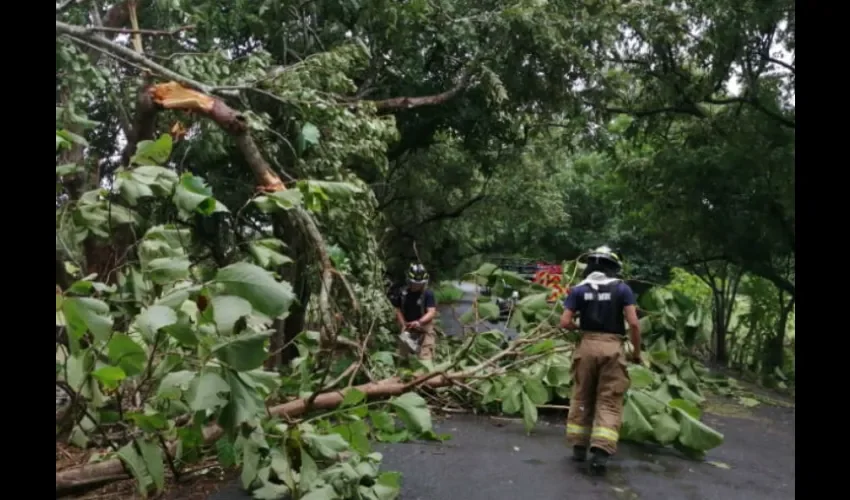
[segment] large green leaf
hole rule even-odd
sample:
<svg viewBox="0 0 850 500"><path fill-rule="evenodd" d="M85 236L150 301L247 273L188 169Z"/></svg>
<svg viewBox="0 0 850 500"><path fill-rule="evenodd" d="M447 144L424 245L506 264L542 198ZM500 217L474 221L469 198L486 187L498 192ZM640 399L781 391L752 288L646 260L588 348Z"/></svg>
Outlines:
<svg viewBox="0 0 850 500"><path fill-rule="evenodd" d="M189 269L191 264L187 258L169 258L167 257L154 259L147 263L145 270L153 282L160 285L166 285L185 278L189 276Z"/></svg>
<svg viewBox="0 0 850 500"><path fill-rule="evenodd" d="M663 445L667 445L675 441L680 432L680 425L673 416L666 412L662 412L651 417L650 419L654 428L654 436L656 440Z"/></svg>
<svg viewBox="0 0 850 500"><path fill-rule="evenodd" d="M689 415L688 413L682 410L675 408L681 428L678 441L684 446L694 451L704 452L718 446L723 443L724 437L722 434Z"/></svg>
<svg viewBox="0 0 850 500"><path fill-rule="evenodd" d="M238 320L251 314L252 310L251 304L246 300L237 296L226 295L222 296L217 296L212 299L213 316L219 332L225 335L232 333L234 326Z"/></svg>
<svg viewBox="0 0 850 500"><path fill-rule="evenodd" d="M243 334L216 345L212 349L213 353L223 362L238 371L246 371L255 369L261 366L267 357L267 353L265 347L265 342L271 334L270 330L269 332L255 332Z"/></svg>
<svg viewBox="0 0 850 500"><path fill-rule="evenodd" d="M277 282L270 273L255 265L244 262L240 262L221 269L217 272L216 280L224 285L229 293L246 299L255 309L272 318L280 316L288 310L294 298L292 288L288 282Z"/></svg>
<svg viewBox="0 0 850 500"><path fill-rule="evenodd" d="M194 380L190 388L191 396L189 400L190 409L194 412L212 410L225 406L228 401L223 395L227 395L230 391L230 387L226 381L216 373L207 370Z"/></svg>
<svg viewBox="0 0 850 500"><path fill-rule="evenodd" d="M66 297L62 305L68 331L74 340L79 340L88 330L92 333L96 341L105 342L112 331L113 319L109 314L110 308L106 303L98 299L83 297Z"/></svg>
<svg viewBox="0 0 850 500"><path fill-rule="evenodd" d="M654 437L654 428L641 410L631 398L627 398L624 405L622 426L620 432L623 439L640 442L647 441Z"/></svg>
<svg viewBox="0 0 850 500"><path fill-rule="evenodd" d="M631 380L631 384L630 387L636 389L641 389L649 387L654 383L655 377L653 373L645 367L637 365L630 365L628 368L629 376Z"/></svg>
<svg viewBox="0 0 850 500"><path fill-rule="evenodd" d="M266 411L264 401L257 390L243 379L243 374L228 369L224 371L224 377L230 388L230 395L229 402L222 411L218 423L225 428L235 428L244 423L255 424Z"/></svg>
<svg viewBox="0 0 850 500"><path fill-rule="evenodd" d="M271 238L267 239L255 240L249 243L249 250L256 261L262 268L276 268L285 264L292 262L291 258L281 253L284 247L284 243L277 239Z"/></svg>
<svg viewBox="0 0 850 500"><path fill-rule="evenodd" d="M136 148L136 153L131 159L131 163L142 165L162 165L167 161L171 153L173 142L170 134L163 134L155 141L147 140L139 141Z"/></svg>
<svg viewBox="0 0 850 500"><path fill-rule="evenodd" d="M537 421L538 415L537 409L534 401L524 392L522 395L523 421L526 432L530 433Z"/></svg>
<svg viewBox="0 0 850 500"><path fill-rule="evenodd" d="M525 379L523 386L524 392L535 405L541 405L546 404L549 400L550 396L548 391L541 381L536 379Z"/></svg>
<svg viewBox="0 0 850 500"><path fill-rule="evenodd" d="M702 410L693 403L689 401L681 399L675 399L668 402L667 404L672 408L678 409L688 414L695 419L699 419L702 414Z"/></svg>
<svg viewBox="0 0 850 500"><path fill-rule="evenodd" d="M227 208L213 197L212 191L202 178L187 173L182 175L175 191L173 199L174 203L182 210L189 213L198 213L204 215L210 215L215 212L228 212Z"/></svg>
<svg viewBox="0 0 850 500"><path fill-rule="evenodd" d="M110 340L107 347L108 356L111 362L120 367L129 376L133 376L142 373L147 361L147 355L144 349L127 335L121 334L115 334Z"/></svg>
<svg viewBox="0 0 850 500"><path fill-rule="evenodd" d="M484 319L493 320L498 320L500 316L500 312L498 307L495 303L491 302L484 302L480 301L477 303L478 309L479 317Z"/></svg>
<svg viewBox="0 0 850 500"><path fill-rule="evenodd" d="M153 305L142 312L136 319L136 326L148 342L153 342L157 333L160 329L174 324L178 322L177 313L172 309L162 305Z"/></svg>
<svg viewBox="0 0 850 500"><path fill-rule="evenodd" d="M321 435L309 432L302 433L302 438L307 445L317 454L328 459L338 459L339 454L349 450L349 445L341 435L336 433Z"/></svg>
<svg viewBox="0 0 850 500"><path fill-rule="evenodd" d="M162 448L155 442L148 440L138 439L137 441L147 473L152 480L157 492L161 492L165 484L165 473L164 456Z"/></svg>
<svg viewBox="0 0 850 500"><path fill-rule="evenodd" d="M407 428L417 433L423 433L432 430L432 422L430 412L424 399L416 393L410 392L390 400L390 405L395 408L397 415L405 424Z"/></svg>

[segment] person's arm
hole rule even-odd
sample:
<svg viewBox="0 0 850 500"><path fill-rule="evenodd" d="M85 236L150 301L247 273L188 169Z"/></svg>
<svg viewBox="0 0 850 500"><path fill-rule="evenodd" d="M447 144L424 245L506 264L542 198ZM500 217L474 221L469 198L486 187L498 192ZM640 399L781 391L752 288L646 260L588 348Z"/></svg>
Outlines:
<svg viewBox="0 0 850 500"><path fill-rule="evenodd" d="M578 324L577 326L574 320L574 316L577 309L577 299L578 295L573 289L569 294L564 301L564 312L560 319L560 327L566 329L571 330L578 329Z"/></svg>
<svg viewBox="0 0 850 500"><path fill-rule="evenodd" d="M399 324L402 331L405 330L406 326L406 322L402 312L401 312L400 308L396 307L395 310L396 318Z"/></svg>
<svg viewBox="0 0 850 500"><path fill-rule="evenodd" d="M633 356L634 360L640 363L642 361L641 350L641 336L640 325L636 310L636 302L634 294L628 285L623 284L624 308L624 315L629 328L629 334L633 349Z"/></svg>

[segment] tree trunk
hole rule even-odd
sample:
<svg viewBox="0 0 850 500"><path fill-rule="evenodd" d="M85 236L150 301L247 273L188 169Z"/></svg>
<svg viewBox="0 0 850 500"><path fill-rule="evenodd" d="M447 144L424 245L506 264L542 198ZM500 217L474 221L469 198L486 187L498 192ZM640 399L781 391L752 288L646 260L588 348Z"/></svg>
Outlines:
<svg viewBox="0 0 850 500"><path fill-rule="evenodd" d="M309 302L311 294L308 277L307 244L303 235L289 216L277 217L273 225L274 236L286 243L289 256L294 261L286 266L281 273L285 280L291 283L296 295L296 300L290 308L289 314L285 320L276 320L274 326L275 332L270 340L270 355L265 365L265 369L269 371L275 371L283 364L288 363L299 354L292 340L305 329L306 317L306 307Z"/></svg>
<svg viewBox="0 0 850 500"><path fill-rule="evenodd" d="M787 303L784 301L785 295L784 291L780 289L779 292L780 311L776 326L776 330L769 340L766 342L762 366L762 374L769 377L777 368L781 369L784 364L784 344L789 315L793 308L795 300L793 295Z"/></svg>

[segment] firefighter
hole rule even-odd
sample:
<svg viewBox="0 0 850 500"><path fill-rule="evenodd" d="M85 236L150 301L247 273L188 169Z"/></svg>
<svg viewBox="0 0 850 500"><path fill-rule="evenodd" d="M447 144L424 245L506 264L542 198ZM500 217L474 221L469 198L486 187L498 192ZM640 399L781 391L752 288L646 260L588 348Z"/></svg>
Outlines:
<svg viewBox="0 0 850 500"><path fill-rule="evenodd" d="M581 338L573 357L572 374L574 385L567 422L567 441L573 445L573 459L580 462L585 462L590 448L590 471L595 474L604 474L608 458L616 452L622 418L624 395L630 384L623 344L626 323L628 323L634 361L641 362L641 343L639 322L637 317L635 296L630 287L617 276L621 269L620 259L610 248L602 246L589 253L583 281L572 289L564 302L564 311L559 326L568 329L580 329ZM574 316L578 316L580 327L574 322Z"/></svg>
<svg viewBox="0 0 850 500"><path fill-rule="evenodd" d="M400 341L400 355L405 359L414 351L420 360L429 360L433 358L436 339L434 330L433 321L436 314L436 301L433 291L427 288L429 277L428 273L423 265L414 263L409 266L407 274L407 286L402 289L398 297L394 302L396 317L401 330Z"/></svg>

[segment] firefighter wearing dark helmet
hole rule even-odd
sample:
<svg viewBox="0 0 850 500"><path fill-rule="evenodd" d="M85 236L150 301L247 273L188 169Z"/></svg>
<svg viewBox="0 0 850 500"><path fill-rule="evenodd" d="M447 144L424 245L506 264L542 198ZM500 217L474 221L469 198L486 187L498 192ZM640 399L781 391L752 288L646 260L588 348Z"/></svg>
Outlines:
<svg viewBox="0 0 850 500"><path fill-rule="evenodd" d="M420 360L429 360L433 358L436 339L433 322L436 312L436 301L433 291L426 288L430 277L423 264L414 263L409 266L407 273L407 284L394 304L396 316L401 331L400 353L403 358L407 358L411 353L415 353Z"/></svg>
<svg viewBox="0 0 850 500"><path fill-rule="evenodd" d="M581 340L573 356L572 371L574 385L567 422L567 441L573 445L573 458L581 462L586 461L589 449L591 456L590 471L597 474L605 473L608 458L616 452L622 418L624 396L630 384L623 344L626 323L628 323L635 361L640 362L641 354L640 327L636 312L635 296L630 287L617 276L622 268L620 258L607 247L599 247L587 255L583 281L571 289L564 303L565 310L560 321L561 328L581 330ZM578 316L580 327L574 322L574 316Z"/></svg>

